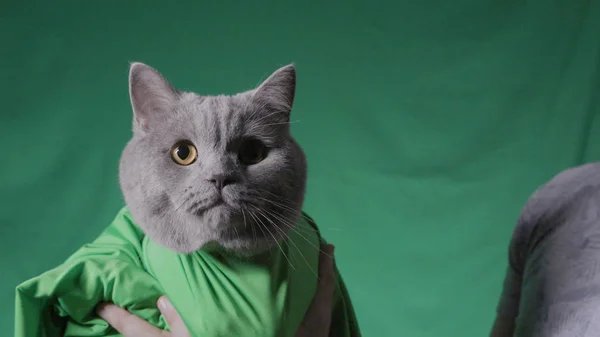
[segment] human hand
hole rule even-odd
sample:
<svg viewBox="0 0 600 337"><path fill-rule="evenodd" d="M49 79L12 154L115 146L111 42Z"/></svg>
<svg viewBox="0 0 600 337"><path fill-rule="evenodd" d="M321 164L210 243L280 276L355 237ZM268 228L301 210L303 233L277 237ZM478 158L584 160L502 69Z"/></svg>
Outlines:
<svg viewBox="0 0 600 337"><path fill-rule="evenodd" d="M335 275L334 246L330 244L321 246L321 252L320 250L318 273L319 278L316 292L300 326L296 333L295 337L327 337L329 335L333 305L333 300L336 283Z"/></svg>
<svg viewBox="0 0 600 337"><path fill-rule="evenodd" d="M294 337L328 337L331 323L331 314L333 306L333 297L335 289L335 265L333 256L334 248L331 244L322 246L319 258L318 284L316 293ZM192 337L179 315L166 296L162 296L157 302L157 306L171 328L171 332L158 329L138 316L134 315L112 303L105 303L100 305L97 310L97 314L121 334L125 337Z"/></svg>
<svg viewBox="0 0 600 337"><path fill-rule="evenodd" d="M105 303L100 305L97 310L97 314L121 334L125 337L191 337L189 332L182 319L166 296L163 296L158 299L157 304L159 310L170 326L171 332L159 329L137 316L132 314L116 305L111 303Z"/></svg>

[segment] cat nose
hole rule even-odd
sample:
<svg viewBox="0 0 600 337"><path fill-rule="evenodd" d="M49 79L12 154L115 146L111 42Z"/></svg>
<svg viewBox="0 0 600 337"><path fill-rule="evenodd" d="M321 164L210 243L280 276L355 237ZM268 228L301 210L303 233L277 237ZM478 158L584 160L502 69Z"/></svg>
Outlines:
<svg viewBox="0 0 600 337"><path fill-rule="evenodd" d="M207 180L212 183L220 190L222 190L225 186L230 184L234 182L234 181L233 177L228 175L222 174L217 174L213 175L208 179Z"/></svg>

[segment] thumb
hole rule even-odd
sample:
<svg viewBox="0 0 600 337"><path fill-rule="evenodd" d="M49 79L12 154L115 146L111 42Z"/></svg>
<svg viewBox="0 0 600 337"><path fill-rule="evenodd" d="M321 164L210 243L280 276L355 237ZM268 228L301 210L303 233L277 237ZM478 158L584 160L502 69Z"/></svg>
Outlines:
<svg viewBox="0 0 600 337"><path fill-rule="evenodd" d="M185 324L184 324L182 319L172 304L166 296L162 296L158 299L157 304L158 308L161 313L165 318L171 329L174 334L178 330L186 330Z"/></svg>

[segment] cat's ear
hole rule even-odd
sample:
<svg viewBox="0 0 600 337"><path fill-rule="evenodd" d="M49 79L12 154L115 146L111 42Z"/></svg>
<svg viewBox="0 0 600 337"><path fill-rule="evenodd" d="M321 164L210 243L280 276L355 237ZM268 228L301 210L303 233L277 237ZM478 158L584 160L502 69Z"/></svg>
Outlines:
<svg viewBox="0 0 600 337"><path fill-rule="evenodd" d="M257 88L254 93L254 98L269 111L282 113L288 119L292 109L295 95L296 81L296 72L294 64L290 64L278 69Z"/></svg>
<svg viewBox="0 0 600 337"><path fill-rule="evenodd" d="M153 68L143 63L135 62L130 65L129 78L129 91L134 117L134 131L146 131L151 129L165 119L171 111L176 100L179 94L167 80L157 71Z"/></svg>

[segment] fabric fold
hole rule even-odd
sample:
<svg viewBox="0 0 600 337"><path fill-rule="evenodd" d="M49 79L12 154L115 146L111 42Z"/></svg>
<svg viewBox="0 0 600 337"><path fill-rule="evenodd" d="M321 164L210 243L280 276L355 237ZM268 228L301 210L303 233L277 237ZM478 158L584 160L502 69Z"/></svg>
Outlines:
<svg viewBox="0 0 600 337"><path fill-rule="evenodd" d="M183 319L193 336L211 337L230 336L266 337L293 336L309 305L316 290L319 246L322 240L314 223L303 218L298 222L296 230L289 233L289 238L278 247L249 260L244 260L218 252L197 251L190 254L178 254L155 243L146 236L133 221L127 208L123 208L113 221L97 239L81 248L59 266L19 285L16 290L15 337L53 337L62 336L97 337L121 336L96 315L93 310L99 303L109 301L126 309L162 329L170 328L156 307L156 301L163 294L167 295ZM344 287L340 277L336 299L335 328L344 333L335 336L349 336L355 324L354 314Z"/></svg>

